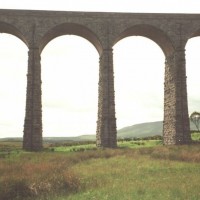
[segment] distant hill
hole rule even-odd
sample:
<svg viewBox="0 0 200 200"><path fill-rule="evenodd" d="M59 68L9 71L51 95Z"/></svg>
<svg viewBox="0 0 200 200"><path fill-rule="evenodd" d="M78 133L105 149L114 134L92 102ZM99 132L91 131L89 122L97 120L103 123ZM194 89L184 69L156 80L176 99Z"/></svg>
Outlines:
<svg viewBox="0 0 200 200"><path fill-rule="evenodd" d="M118 131L118 138L131 137L145 137L149 136L162 135L163 127L163 121L158 121L154 122L149 122L145 123L137 124L123 128L119 130ZM197 130L194 125L194 124L190 122L190 129L193 130Z"/></svg>
<svg viewBox="0 0 200 200"><path fill-rule="evenodd" d="M149 136L162 135L163 123L162 121L157 121L155 122L149 122L145 123L137 124L119 129L117 132L117 136L118 138L135 137L140 137L140 138ZM96 135L80 135L82 136L72 137L45 137L43 138L45 142L58 142L77 141L92 141L96 140ZM22 141L22 138L0 138L0 141ZM190 126L191 130L196 130L196 129L193 123L190 123Z"/></svg>
<svg viewBox="0 0 200 200"><path fill-rule="evenodd" d="M155 121L157 122L152 122L137 124L123 128L119 130L118 131L117 136L121 138L128 137L145 137L149 136L162 135L163 123L162 121Z"/></svg>

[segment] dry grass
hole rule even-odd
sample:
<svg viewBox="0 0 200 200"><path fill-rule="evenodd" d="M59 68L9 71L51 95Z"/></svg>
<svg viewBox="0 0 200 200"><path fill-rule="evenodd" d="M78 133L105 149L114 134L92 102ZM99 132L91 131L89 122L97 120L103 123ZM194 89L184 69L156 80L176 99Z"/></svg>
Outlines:
<svg viewBox="0 0 200 200"><path fill-rule="evenodd" d="M157 147L153 148L151 154L150 154L152 158L161 159L173 160L177 161L190 162L194 162L199 163L200 161L200 146L198 145L184 145L180 146L176 146L166 147L168 146Z"/></svg>
<svg viewBox="0 0 200 200"><path fill-rule="evenodd" d="M86 184L86 189L82 190L78 193L70 195L67 199L71 200L86 200L90 199L103 200L130 200L134 199L143 200L169 200L173 199L180 200L195 200L200 199L199 183L200 179L199 172L200 174L200 166L199 164L200 160L195 158L198 157L200 146L179 146L177 147L164 147L144 148L133 150L126 150L123 155L116 156L109 159L99 159L91 160L77 164L74 168L75 171L79 176L82 183Z"/></svg>

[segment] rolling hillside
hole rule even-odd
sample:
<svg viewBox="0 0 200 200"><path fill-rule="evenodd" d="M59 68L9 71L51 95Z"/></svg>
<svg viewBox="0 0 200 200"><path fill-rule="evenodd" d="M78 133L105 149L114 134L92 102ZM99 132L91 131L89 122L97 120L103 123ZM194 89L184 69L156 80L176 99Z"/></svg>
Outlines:
<svg viewBox="0 0 200 200"><path fill-rule="evenodd" d="M119 130L118 131L118 137L144 137L158 135L162 135L162 129L163 125L162 121L158 121L156 122L152 122L137 124L127 127L123 128Z"/></svg>

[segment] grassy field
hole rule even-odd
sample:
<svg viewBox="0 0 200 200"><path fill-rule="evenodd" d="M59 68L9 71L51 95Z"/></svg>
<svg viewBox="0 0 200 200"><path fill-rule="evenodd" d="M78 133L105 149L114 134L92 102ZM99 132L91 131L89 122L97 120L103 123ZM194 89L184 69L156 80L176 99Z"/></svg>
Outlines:
<svg viewBox="0 0 200 200"><path fill-rule="evenodd" d="M47 145L44 151L39 153L25 152L21 150L21 144L18 142L0 142L0 200L91 200L130 200L134 199L143 200L196 200L200 199L200 192L199 188L200 178L200 144L176 146L163 146L160 140L148 140L144 141L140 141L124 141L119 143L119 148L115 149L96 149L95 144L89 144L72 146L60 145L55 146L51 145L50 147Z"/></svg>

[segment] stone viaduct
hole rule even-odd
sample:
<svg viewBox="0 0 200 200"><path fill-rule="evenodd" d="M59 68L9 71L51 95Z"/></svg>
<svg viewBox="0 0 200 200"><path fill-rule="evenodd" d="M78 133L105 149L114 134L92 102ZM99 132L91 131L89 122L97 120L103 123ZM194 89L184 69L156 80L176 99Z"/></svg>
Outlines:
<svg viewBox="0 0 200 200"><path fill-rule="evenodd" d="M23 148L26 150L36 151L42 149L42 118L41 87L41 69L40 56L43 49L47 43L58 36L70 34L81 36L91 42L96 48L99 54L99 83L98 108L97 131L96 135L97 139L97 146L102 147L116 147L116 128L115 105L113 59L112 47L120 40L129 36L143 36L149 38L159 45L165 56L164 104L163 134L164 144L169 145L174 144L185 144L190 143L191 139L189 129L186 76L185 63L185 46L189 38L200 36L200 14L161 14L139 13L115 13L91 12L44 11L24 10L14 10L0 9L0 32L14 35L22 40L27 46L29 50L28 55L27 84L26 111L25 115L24 128Z"/></svg>

